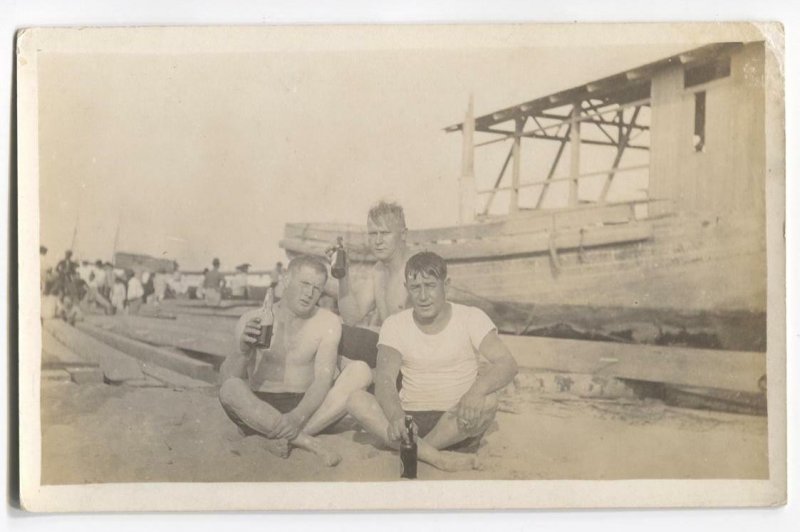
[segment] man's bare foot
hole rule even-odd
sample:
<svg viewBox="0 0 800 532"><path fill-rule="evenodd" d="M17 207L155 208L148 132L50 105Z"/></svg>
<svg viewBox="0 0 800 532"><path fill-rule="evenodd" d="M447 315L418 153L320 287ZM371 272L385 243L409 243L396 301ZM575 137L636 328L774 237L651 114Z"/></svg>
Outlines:
<svg viewBox="0 0 800 532"><path fill-rule="evenodd" d="M316 453L322 460L324 464L328 467L333 467L337 465L341 460L341 456L337 453L331 450L325 449L321 453Z"/></svg>
<svg viewBox="0 0 800 532"><path fill-rule="evenodd" d="M430 460L430 464L439 469L450 472L465 471L475 469L479 469L480 465L475 454L468 454L449 451L439 451L434 459Z"/></svg>
<svg viewBox="0 0 800 532"><path fill-rule="evenodd" d="M290 451L288 440L284 439L270 439L260 435L252 435L244 438L243 441L244 445L249 446L253 446L259 449L265 449L272 454L284 459L289 457Z"/></svg>
<svg viewBox="0 0 800 532"><path fill-rule="evenodd" d="M336 466L341 460L341 456L337 453L320 443L318 439L310 437L304 441L305 447L322 459L323 463L328 467Z"/></svg>
<svg viewBox="0 0 800 532"><path fill-rule="evenodd" d="M263 438L263 446L271 453L281 458L285 459L289 457L290 452L290 448L289 443L287 439L271 439Z"/></svg>

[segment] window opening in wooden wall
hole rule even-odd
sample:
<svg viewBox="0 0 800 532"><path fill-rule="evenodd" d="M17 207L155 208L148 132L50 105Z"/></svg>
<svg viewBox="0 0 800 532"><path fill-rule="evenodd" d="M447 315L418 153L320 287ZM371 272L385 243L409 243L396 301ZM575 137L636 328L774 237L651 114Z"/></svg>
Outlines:
<svg viewBox="0 0 800 532"><path fill-rule="evenodd" d="M705 126L706 104L706 91L695 92L694 132L693 141L694 148L696 152L703 152L705 147Z"/></svg>
<svg viewBox="0 0 800 532"><path fill-rule="evenodd" d="M687 66L684 72L684 88L687 88L730 76L730 57L725 57L695 65L691 65Z"/></svg>

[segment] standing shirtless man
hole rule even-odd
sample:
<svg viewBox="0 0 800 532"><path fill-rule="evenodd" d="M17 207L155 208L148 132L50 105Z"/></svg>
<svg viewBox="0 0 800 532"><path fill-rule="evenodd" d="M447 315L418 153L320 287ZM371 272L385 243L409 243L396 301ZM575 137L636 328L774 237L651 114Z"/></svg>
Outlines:
<svg viewBox="0 0 800 532"><path fill-rule="evenodd" d="M282 457L288 457L290 444L303 448L321 457L326 465L336 465L341 459L336 453L326 448L313 435L325 428L331 421L330 407L320 408L327 402L342 403L353 390L366 386L365 375L370 373L365 363L351 363L336 379L337 351L341 334L341 320L330 311L318 307L317 303L327 280L327 267L315 257L299 256L289 264L283 297L273 308L275 319L271 344L266 350L256 348L260 327L259 309L245 313L239 320L236 327L237 347L220 369L222 384L218 397L224 409L245 436L263 437L268 450Z"/></svg>
<svg viewBox="0 0 800 532"><path fill-rule="evenodd" d="M377 311L375 316L368 325L379 327L386 318L408 307L408 296L405 288L404 269L410 254L406 244L407 227L402 207L395 203L380 202L369 210L367 224L369 244L373 254L377 260L371 273L371 281L358 287L352 286L348 275L339 280L338 303L340 313L345 324L351 326L360 325L371 311Z"/></svg>

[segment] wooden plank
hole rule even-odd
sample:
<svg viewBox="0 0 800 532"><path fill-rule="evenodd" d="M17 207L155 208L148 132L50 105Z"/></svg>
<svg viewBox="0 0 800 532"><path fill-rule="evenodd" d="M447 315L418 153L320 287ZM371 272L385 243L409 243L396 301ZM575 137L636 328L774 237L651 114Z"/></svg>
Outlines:
<svg viewBox="0 0 800 532"><path fill-rule="evenodd" d="M78 324L78 328L105 343L139 360L166 368L190 377L210 383L216 382L217 375L211 364L191 358L187 355L171 350L150 345L92 325L85 323Z"/></svg>
<svg viewBox="0 0 800 532"><path fill-rule="evenodd" d="M476 240L446 244L410 245L412 251L428 250L438 254L447 260L460 260L489 259L501 257L541 253L550 249L551 240L549 233L543 232L528 235L522 234L497 237L485 240ZM567 249L645 240L651 238L653 233L652 225L648 223L631 223L619 226L602 226L586 228L581 236L580 230L569 230L556 235L554 243L557 249ZM323 252L323 246L315 242L291 241L284 239L280 245L286 249L301 253L319 254Z"/></svg>
<svg viewBox="0 0 800 532"><path fill-rule="evenodd" d="M556 228L580 227L596 224L617 224L631 220L631 207L628 203L618 204L581 206L569 209L556 209L531 212L512 217L487 222L456 226L448 226L429 229L409 230L407 240L410 244L420 244L440 241L463 240L482 238L490 238L500 235L537 232L552 229L552 216L556 216ZM313 249L323 251L330 243L330 238L334 239L338 233L326 230L324 224L309 224L309 231L299 232L288 229L291 224L287 224L286 238L282 241L288 244L299 241L313 242ZM179 300L176 304L183 306L205 306L204 301L186 300ZM359 256L364 257L364 250L352 250ZM366 241L365 230L362 230L364 240ZM229 304L235 306L234 302Z"/></svg>
<svg viewBox="0 0 800 532"><path fill-rule="evenodd" d="M137 361L125 354L107 345L60 320L48 320L43 323L44 328L69 349L98 364L102 370L107 380L114 382L142 379L144 376Z"/></svg>
<svg viewBox="0 0 800 532"><path fill-rule="evenodd" d="M756 392L760 392L759 381L766 372L766 354L759 352L714 350L646 345L501 335L504 342L512 352L520 366L533 369L598 375L687 386Z"/></svg>
<svg viewBox="0 0 800 532"><path fill-rule="evenodd" d="M60 342L47 330L42 330L42 367L64 367L69 366L73 367L84 366L92 366L97 367L97 363L79 355Z"/></svg>
<svg viewBox="0 0 800 532"><path fill-rule="evenodd" d="M96 315L91 321L92 325L149 344L159 346L170 346L203 353L216 357L226 358L234 347L233 327L229 334L212 330L189 327L172 321L160 320L150 320L128 316L121 318L110 318Z"/></svg>
<svg viewBox="0 0 800 532"><path fill-rule="evenodd" d="M335 245L338 236L342 236L346 244L365 246L367 245L366 225L366 214L364 226L343 226L335 224L285 224L284 235L287 238L297 238L317 240L326 242L330 245Z"/></svg>
<svg viewBox="0 0 800 532"><path fill-rule="evenodd" d="M207 390L215 388L215 384L192 378L183 374L149 363L142 363L142 370L147 376L157 380L165 384L176 388L187 389Z"/></svg>

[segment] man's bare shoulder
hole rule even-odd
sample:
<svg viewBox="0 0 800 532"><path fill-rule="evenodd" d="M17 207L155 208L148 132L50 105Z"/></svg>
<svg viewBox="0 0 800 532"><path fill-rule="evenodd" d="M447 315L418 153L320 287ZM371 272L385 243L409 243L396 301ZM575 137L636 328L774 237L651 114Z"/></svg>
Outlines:
<svg viewBox="0 0 800 532"><path fill-rule="evenodd" d="M318 327L323 330L328 331L332 334L340 334L342 321L340 316L325 308L319 307L314 315L311 319L315 327Z"/></svg>

